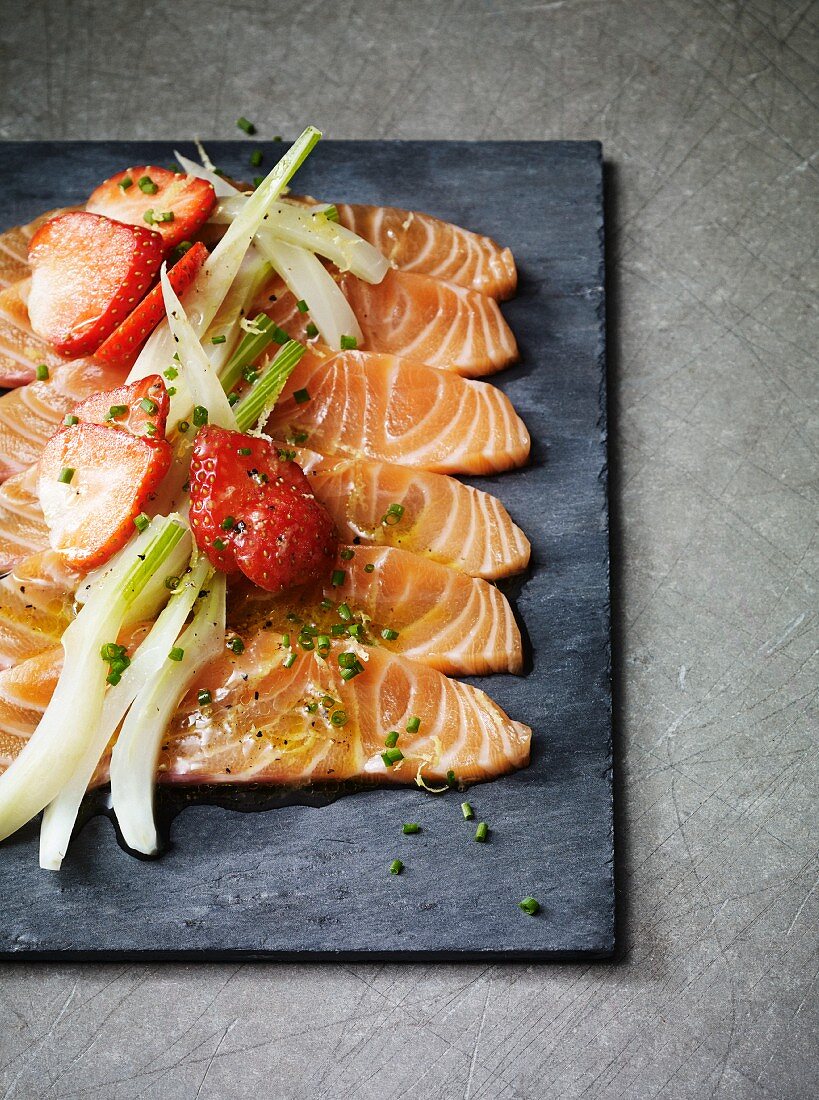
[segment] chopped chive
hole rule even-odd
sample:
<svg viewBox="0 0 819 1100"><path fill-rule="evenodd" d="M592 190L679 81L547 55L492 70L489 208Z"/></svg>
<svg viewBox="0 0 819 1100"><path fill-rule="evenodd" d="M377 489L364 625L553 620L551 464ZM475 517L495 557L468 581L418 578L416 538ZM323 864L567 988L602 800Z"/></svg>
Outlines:
<svg viewBox="0 0 819 1100"><path fill-rule="evenodd" d="M45 381L49 379L50 375L48 366L44 364L37 365L35 370L36 380L41 381Z"/></svg>
<svg viewBox="0 0 819 1100"><path fill-rule="evenodd" d="M253 367L247 366L242 369L242 376L244 380L250 384L252 384L257 381L259 374Z"/></svg>
<svg viewBox="0 0 819 1100"><path fill-rule="evenodd" d="M354 668L359 664L358 659L355 653L348 651L339 654L338 659L339 667L345 669Z"/></svg>
<svg viewBox="0 0 819 1100"><path fill-rule="evenodd" d="M178 376L178 370L173 366L171 366L163 372L165 378L171 381L175 380Z"/></svg>
<svg viewBox="0 0 819 1100"><path fill-rule="evenodd" d="M300 313L307 313L309 308L306 301L302 299L297 302L297 308Z"/></svg>
<svg viewBox="0 0 819 1100"><path fill-rule="evenodd" d="M145 211L143 215L143 219L147 224L151 225L155 224L154 212L152 208L150 208Z"/></svg>
<svg viewBox="0 0 819 1100"><path fill-rule="evenodd" d="M177 390L175 386L171 386L167 387L167 392L168 396L173 396L176 394Z"/></svg>
<svg viewBox="0 0 819 1100"><path fill-rule="evenodd" d="M250 158L250 162L251 166L255 167L259 167L262 163L263 159L263 153L261 149L255 149L251 154Z"/></svg>
<svg viewBox="0 0 819 1100"><path fill-rule="evenodd" d="M74 476L75 469L70 467L62 467L58 476L58 482L64 484L69 484Z"/></svg>
<svg viewBox="0 0 819 1100"><path fill-rule="evenodd" d="M108 411L105 415L105 420L112 420L120 417L126 414L128 410L127 405L119 404L110 406Z"/></svg>
<svg viewBox="0 0 819 1100"><path fill-rule="evenodd" d="M408 721L406 727L406 732L413 734L418 732L421 722L419 716L412 716Z"/></svg>
<svg viewBox="0 0 819 1100"><path fill-rule="evenodd" d="M421 830L420 824L416 823L404 823L402 827L402 832L406 835L418 834Z"/></svg>
<svg viewBox="0 0 819 1100"><path fill-rule="evenodd" d="M382 759L384 762L385 766L389 767L403 760L404 756L400 749L396 748L390 748L381 754Z"/></svg>
<svg viewBox="0 0 819 1100"><path fill-rule="evenodd" d="M199 707L211 705L212 701L211 691L202 689L198 693L197 699Z"/></svg>
<svg viewBox="0 0 819 1100"><path fill-rule="evenodd" d="M297 654L295 650L290 650L283 660L283 667L290 669L295 662L297 658Z"/></svg>
<svg viewBox="0 0 819 1100"><path fill-rule="evenodd" d="M399 734L398 731L393 730L386 735L384 743L386 747L391 748L395 747L399 738Z"/></svg>
<svg viewBox="0 0 819 1100"><path fill-rule="evenodd" d="M204 406L196 405L193 411L193 422L195 426L202 426L207 424L209 419L209 412Z"/></svg>
<svg viewBox="0 0 819 1100"><path fill-rule="evenodd" d="M308 433L305 431L294 432L293 442L297 444L305 443L308 439Z"/></svg>
<svg viewBox="0 0 819 1100"><path fill-rule="evenodd" d="M241 638L237 637L232 638L228 643L228 648L230 648L233 653L239 655L243 653L245 649L245 645Z"/></svg>
<svg viewBox="0 0 819 1100"><path fill-rule="evenodd" d="M306 703L306 708L307 712L312 714L317 712L319 706L318 702L313 701L307 704Z"/></svg>
<svg viewBox="0 0 819 1100"><path fill-rule="evenodd" d="M324 651L329 651L331 643L329 635L323 634L319 634L316 640L319 651L326 650Z"/></svg>
<svg viewBox="0 0 819 1100"><path fill-rule="evenodd" d="M340 346L341 350L355 350L357 347L357 341L356 337L349 335L342 335L340 338Z"/></svg>
<svg viewBox="0 0 819 1100"><path fill-rule="evenodd" d="M138 180L138 186L141 191L146 194L155 194L158 190L158 186L147 174Z"/></svg>
<svg viewBox="0 0 819 1100"><path fill-rule="evenodd" d="M354 638L359 638L363 637L363 628L361 624L353 623L346 628L348 634Z"/></svg>
<svg viewBox="0 0 819 1100"><path fill-rule="evenodd" d="M446 780L449 786L455 786L456 780L454 770L449 769L446 774Z"/></svg>
<svg viewBox="0 0 819 1100"><path fill-rule="evenodd" d="M156 413L158 409L157 405L151 398L145 397L140 400L139 405L141 409L150 415L152 415Z"/></svg>
<svg viewBox="0 0 819 1100"><path fill-rule="evenodd" d="M181 662L184 657L184 649L177 647L173 647L170 651L168 655L169 659L175 662Z"/></svg>
<svg viewBox="0 0 819 1100"><path fill-rule="evenodd" d="M254 124L242 116L243 117L238 118L236 122L237 127L247 134L252 135L256 133L256 128Z"/></svg>
<svg viewBox="0 0 819 1100"><path fill-rule="evenodd" d="M229 515L225 517L222 521L220 525L221 529L225 530L229 530L233 528L235 524L235 520L234 517Z"/></svg>
<svg viewBox="0 0 819 1100"><path fill-rule="evenodd" d="M479 842L485 842L487 839L489 828L487 822L480 822L476 829L474 839Z"/></svg>
<svg viewBox="0 0 819 1100"><path fill-rule="evenodd" d="M299 635L298 642L302 649L306 651L310 651L314 650L314 642L311 636Z"/></svg>
<svg viewBox="0 0 819 1100"><path fill-rule="evenodd" d="M129 189L129 188L133 186L133 179L127 175L120 180L118 185L121 190L125 191Z"/></svg>
<svg viewBox="0 0 819 1100"><path fill-rule="evenodd" d="M214 345L218 345L222 344L226 342L226 335L222 334L211 338L211 343Z"/></svg>
<svg viewBox="0 0 819 1100"><path fill-rule="evenodd" d="M173 223L175 216L173 211L166 211L155 214L155 221L162 223Z"/></svg>
<svg viewBox="0 0 819 1100"><path fill-rule="evenodd" d="M305 330L306 334L309 338L313 338L317 336L319 331L315 323L311 322L306 325Z"/></svg>
<svg viewBox="0 0 819 1100"><path fill-rule="evenodd" d="M189 251L193 246L193 242L186 240L184 240L176 246L176 251L181 255L183 255Z"/></svg>
<svg viewBox="0 0 819 1100"><path fill-rule="evenodd" d="M540 910L540 905L537 900L532 897L526 897L517 904L521 910L528 915L532 916L537 914Z"/></svg>
<svg viewBox="0 0 819 1100"><path fill-rule="evenodd" d="M337 206L334 204L330 204L321 212L326 219L330 221L337 222L339 221L339 214Z"/></svg>
<svg viewBox="0 0 819 1100"><path fill-rule="evenodd" d="M345 547L340 552L340 558L343 560L351 560L354 556L354 550L348 547Z"/></svg>
<svg viewBox="0 0 819 1100"><path fill-rule="evenodd" d="M321 601L319 605L321 609L326 611L331 609L333 605L333 601L327 597L324 597Z"/></svg>
<svg viewBox="0 0 819 1100"><path fill-rule="evenodd" d="M305 388L297 390L293 393L293 397L296 403L301 404L305 403L310 400L310 396L309 391Z"/></svg>
<svg viewBox="0 0 819 1100"><path fill-rule="evenodd" d="M360 664L354 667L341 669L340 674L341 679L346 682L363 672L363 668Z"/></svg>
<svg viewBox="0 0 819 1100"><path fill-rule="evenodd" d="M212 540L212 547L219 552L224 551L226 544L221 538L218 537Z"/></svg>
<svg viewBox="0 0 819 1100"><path fill-rule="evenodd" d="M398 503L391 503L381 520L381 524L387 526L391 526L399 523L404 514L404 506Z"/></svg>
<svg viewBox="0 0 819 1100"><path fill-rule="evenodd" d="M321 700L322 705L327 708L333 708L336 704L336 700L332 696L328 695L324 695Z"/></svg>
<svg viewBox="0 0 819 1100"><path fill-rule="evenodd" d="M375 567L373 563L367 563L364 567L364 572L369 574L375 571Z"/></svg>
<svg viewBox="0 0 819 1100"><path fill-rule="evenodd" d="M346 602L339 604L337 609L337 613L340 618L346 622L352 621L352 613Z"/></svg>
<svg viewBox="0 0 819 1100"><path fill-rule="evenodd" d="M152 436L156 434L157 429L155 424L149 422L145 426L145 435Z"/></svg>
<svg viewBox="0 0 819 1100"><path fill-rule="evenodd" d="M385 640L393 641L398 639L400 633L390 628L384 628L381 632L381 637Z"/></svg>
<svg viewBox="0 0 819 1100"><path fill-rule="evenodd" d="M396 875L401 874L404 868L403 862L399 859L396 859L391 862L389 870L391 874Z"/></svg>
<svg viewBox="0 0 819 1100"><path fill-rule="evenodd" d="M348 716L344 710L335 710L331 716L331 723L337 727L343 727L348 722Z"/></svg>
<svg viewBox="0 0 819 1100"><path fill-rule="evenodd" d="M346 573L342 570L334 570L331 578L331 582L334 587L342 586L346 578Z"/></svg>
<svg viewBox="0 0 819 1100"><path fill-rule="evenodd" d="M188 421L184 420L180 420L177 425L177 429L179 433L184 434L188 432L190 425Z"/></svg>
<svg viewBox="0 0 819 1100"><path fill-rule="evenodd" d="M150 524L150 519L145 513L141 513L135 517L133 521L136 528L140 533L146 530Z"/></svg>
<svg viewBox="0 0 819 1100"><path fill-rule="evenodd" d="M283 648L291 648L291 638L289 633L284 633L282 636L282 644L281 642Z"/></svg>
<svg viewBox="0 0 819 1100"><path fill-rule="evenodd" d="M179 576L169 575L164 582L166 588L170 591L174 591L178 589L180 582Z"/></svg>
<svg viewBox="0 0 819 1100"><path fill-rule="evenodd" d="M341 637L345 635L346 631L346 627L342 624L332 624L330 628L332 637Z"/></svg>
<svg viewBox="0 0 819 1100"><path fill-rule="evenodd" d="M463 816L466 820L470 820L474 818L474 810L469 802L461 802L461 808Z"/></svg>
<svg viewBox="0 0 819 1100"><path fill-rule="evenodd" d="M241 456L249 456L251 453L251 449L246 447L238 448L238 454Z"/></svg>
<svg viewBox="0 0 819 1100"><path fill-rule="evenodd" d="M73 426L79 423L79 418L73 414L69 414L64 417L63 422L65 426Z"/></svg>

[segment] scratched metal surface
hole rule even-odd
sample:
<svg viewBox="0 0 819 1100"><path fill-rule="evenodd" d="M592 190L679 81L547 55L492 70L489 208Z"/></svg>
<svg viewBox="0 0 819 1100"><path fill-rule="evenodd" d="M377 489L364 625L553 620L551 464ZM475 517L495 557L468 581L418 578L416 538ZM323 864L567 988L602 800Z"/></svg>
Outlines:
<svg viewBox="0 0 819 1100"><path fill-rule="evenodd" d="M230 138L239 112L257 120L265 136L292 135L311 117L336 137L594 138L603 141L614 170L614 203L608 214L613 306L614 509L621 563L616 589L621 768L623 953L616 965L5 966L0 973L0 1079L8 1097L293 1097L526 1098L799 1100L817 1095L816 590L816 257L812 221L815 195L817 14L812 2L680 0L501 0L441 5L432 0L294 5L178 2L171 6L34 0L24 7L4 1L2 136L13 138L173 137L186 132Z"/></svg>

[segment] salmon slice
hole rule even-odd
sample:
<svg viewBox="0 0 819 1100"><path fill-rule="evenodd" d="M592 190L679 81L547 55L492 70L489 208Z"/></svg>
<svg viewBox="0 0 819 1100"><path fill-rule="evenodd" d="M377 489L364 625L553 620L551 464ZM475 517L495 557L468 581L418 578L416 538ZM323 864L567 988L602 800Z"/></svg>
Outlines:
<svg viewBox="0 0 819 1100"><path fill-rule="evenodd" d="M53 371L68 361L54 351L52 346L35 334L30 326L25 296L30 281L24 280L0 291L0 386L9 388L26 384L35 378L37 365L43 364Z"/></svg>
<svg viewBox="0 0 819 1100"><path fill-rule="evenodd" d="M365 350L400 356L469 377L486 375L499 371L518 358L516 342L495 300L477 292L416 273L390 270L380 284L371 285L348 273L338 276L338 282L362 329ZM277 281L268 286L258 300L265 312L293 338L309 342L306 328L311 316L299 312L294 296Z"/></svg>
<svg viewBox="0 0 819 1100"><path fill-rule="evenodd" d="M42 214L26 225L14 227L0 234L0 288L5 288L31 275L28 263L28 246L33 235L40 226L49 219L67 211L63 209L56 209Z"/></svg>
<svg viewBox="0 0 819 1100"><path fill-rule="evenodd" d="M25 742L36 728L53 693L62 667L63 651L60 645L21 662L14 667L0 671L0 770L8 767L20 752Z"/></svg>
<svg viewBox="0 0 819 1100"><path fill-rule="evenodd" d="M38 471L35 465L0 484L0 576L8 571L19 561L48 546L49 536L40 505L37 489Z"/></svg>
<svg viewBox="0 0 819 1100"><path fill-rule="evenodd" d="M507 248L501 248L490 238L467 230L427 214L390 207L349 204L337 204L340 223L374 245L399 269L424 274L469 288L495 298L506 299L514 294L517 283L517 273L512 252Z"/></svg>
<svg viewBox="0 0 819 1100"><path fill-rule="evenodd" d="M344 457L328 457L302 449L296 451L296 459L310 479L312 490L332 515L343 540L396 546L483 579L494 579L523 571L529 562L530 546L524 534L512 521L503 505L495 498L443 474L414 470L391 464ZM399 519L387 513L392 505L404 509Z"/></svg>
<svg viewBox="0 0 819 1100"><path fill-rule="evenodd" d="M323 453L360 456L443 473L485 474L521 465L528 459L530 443L528 432L506 396L496 387L389 355L358 351L339 352L326 357L318 350L311 350L302 358L268 421L268 431L279 438L307 430L311 445Z"/></svg>
<svg viewBox="0 0 819 1100"><path fill-rule="evenodd" d="M73 595L79 580L79 576L67 568L60 555L49 549L27 557L0 581L0 669L8 667L51 648L60 641L63 632L73 617Z"/></svg>
<svg viewBox="0 0 819 1100"><path fill-rule="evenodd" d="M412 784L419 773L425 782L444 785L450 769L460 782L476 782L504 774L528 764L531 729L510 719L484 692L441 675L437 670L377 648L351 647L351 643L335 642L325 661L314 653L300 653L291 669L282 667L287 651L276 637L262 631L239 657L228 652L206 667L181 706L166 735L159 762L158 780L177 784L257 782L291 786L359 779L381 784ZM346 683L340 676L339 654L355 651L364 670ZM382 759L387 734L395 729L404 759L390 767ZM197 691L207 688L214 702L203 714L197 706ZM405 731L411 717L421 719L417 733Z"/></svg>
<svg viewBox="0 0 819 1100"><path fill-rule="evenodd" d="M48 380L32 382L0 397L0 482L13 475L26 469L37 461L46 442L78 402L101 390L108 390L120 384L123 379L123 370L98 364L89 360L80 359L69 362L61 360L59 365L52 370Z"/></svg>
<svg viewBox="0 0 819 1100"><path fill-rule="evenodd" d="M321 591L272 599L256 589L250 597L244 587L234 592L228 611L228 623L246 640L261 630L290 635L294 640L304 624L327 636L354 621L366 642L454 675L477 675L499 672L519 673L522 668L522 639L507 599L497 588L481 579L473 578L430 560L393 547L351 546L342 548L335 567L343 576L343 583L334 586L329 578Z"/></svg>

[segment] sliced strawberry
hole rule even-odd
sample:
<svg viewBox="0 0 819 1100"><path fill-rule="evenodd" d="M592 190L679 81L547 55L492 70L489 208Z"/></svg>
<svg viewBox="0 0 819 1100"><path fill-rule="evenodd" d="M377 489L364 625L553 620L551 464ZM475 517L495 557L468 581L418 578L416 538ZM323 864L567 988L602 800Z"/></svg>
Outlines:
<svg viewBox="0 0 819 1100"><path fill-rule="evenodd" d="M157 284L142 301L133 312L107 339L96 351L95 356L100 361L127 368L131 366L137 357L143 343L166 314L161 284ZM176 294L180 296L194 280L209 252L203 243L197 242L168 272L169 281Z"/></svg>
<svg viewBox="0 0 819 1100"><path fill-rule="evenodd" d="M162 235L166 252L191 236L205 223L216 203L214 188L208 181L151 165L144 165L131 168L108 179L93 192L85 206L88 211L127 223L143 226L149 225Z"/></svg>
<svg viewBox="0 0 819 1100"><path fill-rule="evenodd" d="M159 375L150 375L133 383L94 394L76 406L73 414L83 423L103 424L124 429L135 436L158 440L164 439L170 400L164 381Z"/></svg>
<svg viewBox="0 0 819 1100"><path fill-rule="evenodd" d="M104 563L129 540L135 531L134 521L150 495L156 491L170 463L172 449L166 441L138 438L124 431L97 424L80 423L55 434L47 444L40 459L38 491L52 547L63 555L68 564L79 571L88 571Z"/></svg>
<svg viewBox="0 0 819 1100"><path fill-rule="evenodd" d="M268 591L278 592L319 579L332 568L337 548L337 533L330 515L314 497L304 473L295 462L281 458L276 447L267 440L208 425L199 431L194 445L190 470L190 522L197 544L215 566L229 573L240 571L256 585Z"/></svg>
<svg viewBox="0 0 819 1100"><path fill-rule="evenodd" d="M29 247L29 260L32 270L28 307L32 328L64 355L73 358L92 353L135 307L150 287L162 261L163 245L160 235L147 228L125 225L94 214L76 211L48 220L32 237Z"/></svg>

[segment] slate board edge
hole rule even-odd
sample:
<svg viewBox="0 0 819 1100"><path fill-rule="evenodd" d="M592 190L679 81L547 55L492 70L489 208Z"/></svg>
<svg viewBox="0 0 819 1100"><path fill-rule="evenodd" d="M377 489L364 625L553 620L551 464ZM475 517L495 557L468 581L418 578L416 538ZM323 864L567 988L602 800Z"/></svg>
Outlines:
<svg viewBox="0 0 819 1100"><path fill-rule="evenodd" d="M509 960L552 961L611 957L616 949L613 840L612 741L609 735L607 759L609 840L612 855L608 862L611 891L611 935L603 949L555 950L548 951L511 949L493 950L418 950L382 952L369 950L343 949L282 951L278 950L203 950L200 946L189 950L38 950L36 945L21 943L13 951L0 951L0 958L21 961L31 959L77 961L85 959L109 960L192 959L255 959L273 961L366 959L445 960ZM597 229L600 251L599 262L598 334L599 346L597 360L600 373L598 422L602 460L599 477L602 486L607 544L609 539L608 518L607 397L605 327L605 216L602 201L604 182L602 167L602 148L599 142L521 143L505 144L534 145L556 144L595 147L598 164L599 215ZM606 563L608 600L605 608L606 634L606 692L610 730L611 726L611 655L610 544ZM9 143L3 145L39 144L52 146L103 145L120 145L116 142ZM418 142L392 142L384 144L410 146ZM137 145L142 143L130 142L121 144ZM479 144L490 145L501 143L487 142ZM441 142L436 144L466 144ZM355 142L360 146L371 143Z"/></svg>

